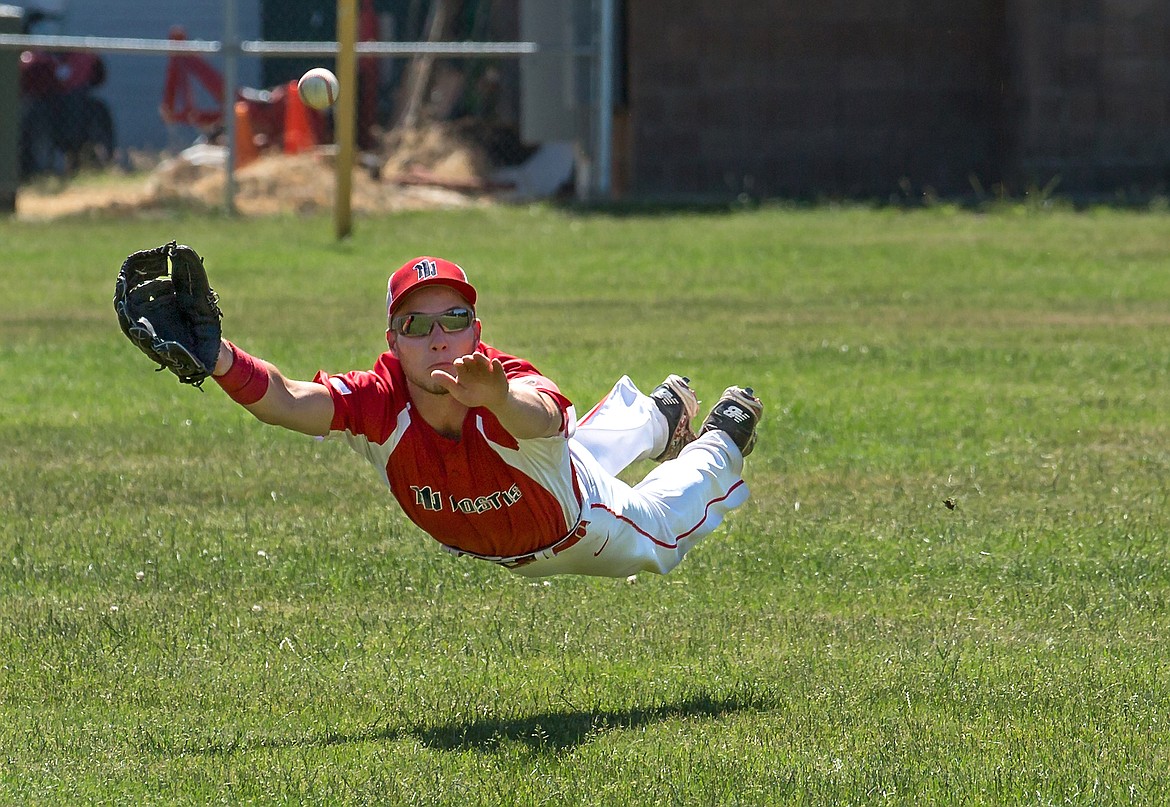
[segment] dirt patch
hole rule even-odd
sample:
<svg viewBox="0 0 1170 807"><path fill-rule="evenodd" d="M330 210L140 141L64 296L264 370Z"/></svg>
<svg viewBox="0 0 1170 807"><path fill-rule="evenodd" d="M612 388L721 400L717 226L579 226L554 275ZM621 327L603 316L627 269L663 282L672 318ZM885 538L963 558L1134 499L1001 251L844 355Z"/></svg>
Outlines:
<svg viewBox="0 0 1170 807"><path fill-rule="evenodd" d="M195 164L178 158L164 162L148 174L95 183L79 182L22 188L17 197L17 218L23 220L48 220L79 215L123 215L159 213L175 209L222 210L225 199L225 172L221 166ZM245 216L310 215L332 210L336 196L335 158L327 154L266 155L235 172L234 204L238 213ZM432 186L382 181L361 167L352 172L350 204L354 214L372 214L402 210L463 207L492 203L480 194Z"/></svg>
<svg viewBox="0 0 1170 807"><path fill-rule="evenodd" d="M404 210L448 208L489 205L498 201L493 194L508 188L491 180L491 172L500 165L499 149L478 140L485 135L449 124L384 135L377 153L362 155L352 174L350 204L354 214L374 214ZM50 220L65 217L100 215L152 215L174 210L223 210L225 199L224 153L221 147L203 145L139 171L68 181L38 182L22 187L17 196L17 218L23 220ZM241 216L310 215L333 210L336 194L336 147L322 147L291 156L273 150L235 171L234 205ZM510 160L523 159L530 151L510 143Z"/></svg>

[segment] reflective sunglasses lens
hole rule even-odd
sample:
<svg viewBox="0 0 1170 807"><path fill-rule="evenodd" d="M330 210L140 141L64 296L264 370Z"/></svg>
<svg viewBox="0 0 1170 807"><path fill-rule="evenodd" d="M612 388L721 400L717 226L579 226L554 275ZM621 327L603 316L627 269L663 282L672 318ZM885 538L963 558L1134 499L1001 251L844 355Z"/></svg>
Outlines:
<svg viewBox="0 0 1170 807"><path fill-rule="evenodd" d="M471 326L473 319L472 313L467 309L451 309L437 316L437 320L445 332L451 333L464 330Z"/></svg>
<svg viewBox="0 0 1170 807"><path fill-rule="evenodd" d="M409 336L425 336L429 334L434 324L434 319L427 315L422 315L416 314L407 316L403 324L402 333Z"/></svg>
<svg viewBox="0 0 1170 807"><path fill-rule="evenodd" d="M416 337L426 336L430 334L436 321L446 333L458 332L470 327L474 319L473 311L463 308L456 308L437 314L409 314L396 317L392 324L392 329L400 335Z"/></svg>
<svg viewBox="0 0 1170 807"><path fill-rule="evenodd" d="M392 325L392 329L400 335L407 336L424 336L428 334L434 321L425 315L410 314L394 318Z"/></svg>

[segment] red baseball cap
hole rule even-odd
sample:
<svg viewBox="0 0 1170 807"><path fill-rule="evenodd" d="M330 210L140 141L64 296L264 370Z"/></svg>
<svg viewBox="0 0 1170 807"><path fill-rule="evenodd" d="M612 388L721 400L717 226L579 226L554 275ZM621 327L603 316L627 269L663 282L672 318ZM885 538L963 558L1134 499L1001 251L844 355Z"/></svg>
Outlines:
<svg viewBox="0 0 1170 807"><path fill-rule="evenodd" d="M444 285L452 288L465 298L470 305L474 306L477 298L476 290L469 282L463 269L455 263L444 259L428 256L420 256L409 261L391 275L388 282L387 295L387 311L390 316L409 293L417 289L430 285Z"/></svg>

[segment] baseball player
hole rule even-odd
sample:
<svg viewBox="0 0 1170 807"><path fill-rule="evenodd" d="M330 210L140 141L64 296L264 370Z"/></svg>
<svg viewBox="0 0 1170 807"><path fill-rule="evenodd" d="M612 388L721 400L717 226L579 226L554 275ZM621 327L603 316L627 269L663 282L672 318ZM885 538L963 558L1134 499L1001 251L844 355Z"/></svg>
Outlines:
<svg viewBox="0 0 1170 807"><path fill-rule="evenodd" d="M695 434L690 426L699 404L687 378L672 374L646 396L625 376L579 421L571 401L528 361L507 354L481 341L481 323L474 314L478 294L461 267L438 257L420 257L406 263L389 278L387 298L387 349L370 370L318 374L310 382L286 378L277 368L222 339L211 376L228 394L261 421L312 435L340 437L372 464L408 517L452 553L484 559L531 578L565 573L620 577L642 572L668 573L701 538L715 529L728 511L747 501L748 489L742 477L744 458L752 449L763 406L749 388L728 387ZM648 458L660 462L640 483L630 486L615 476L634 461Z"/></svg>

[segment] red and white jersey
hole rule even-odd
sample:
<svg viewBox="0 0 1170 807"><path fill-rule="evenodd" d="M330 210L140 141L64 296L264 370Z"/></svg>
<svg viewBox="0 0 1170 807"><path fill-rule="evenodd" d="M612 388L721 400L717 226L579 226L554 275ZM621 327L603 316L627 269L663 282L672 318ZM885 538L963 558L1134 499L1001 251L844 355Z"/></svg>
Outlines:
<svg viewBox="0 0 1170 807"><path fill-rule="evenodd" d="M481 343L479 351L502 362L509 380L529 378L534 387L551 395L562 412L561 434L548 438L516 440L485 407L468 410L458 441L440 435L414 411L401 365L391 353L383 353L371 371L353 371L338 375L319 372L314 380L328 388L335 404L331 431L342 432L352 448L378 468L404 512L417 525L444 545L479 555L509 557L542 549L567 536L581 515L581 496L567 441L576 423L572 403L529 363Z"/></svg>

